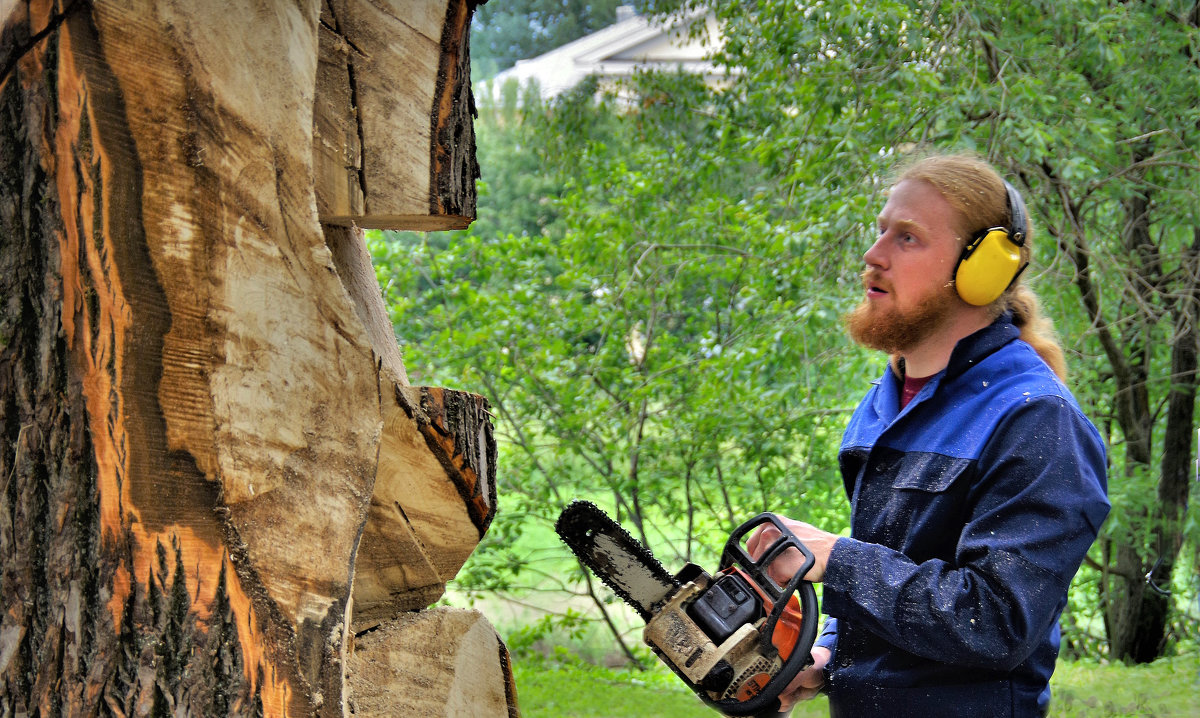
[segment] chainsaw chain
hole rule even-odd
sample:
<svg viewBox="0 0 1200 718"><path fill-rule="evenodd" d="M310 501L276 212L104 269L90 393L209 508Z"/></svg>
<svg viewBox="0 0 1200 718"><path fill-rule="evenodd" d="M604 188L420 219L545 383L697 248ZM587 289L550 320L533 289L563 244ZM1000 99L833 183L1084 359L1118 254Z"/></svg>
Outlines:
<svg viewBox="0 0 1200 718"><path fill-rule="evenodd" d="M679 584L645 546L631 536L624 528L591 502L575 499L563 510L555 524L555 530L574 555L623 601L637 610L642 619L648 621L653 617L652 601L640 600L613 578L614 568L606 554L597 553L596 536L603 535L613 541L623 554L647 572L647 577L661 584L665 589Z"/></svg>

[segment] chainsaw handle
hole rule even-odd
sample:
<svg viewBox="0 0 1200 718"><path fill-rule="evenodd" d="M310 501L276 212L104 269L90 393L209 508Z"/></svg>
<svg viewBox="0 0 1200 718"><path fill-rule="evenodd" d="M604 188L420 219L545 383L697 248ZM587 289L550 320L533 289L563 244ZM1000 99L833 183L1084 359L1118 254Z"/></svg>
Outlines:
<svg viewBox="0 0 1200 718"><path fill-rule="evenodd" d="M719 567L722 570L732 565L737 565L751 575L760 586L774 588L773 594L780 596L791 593L792 585L803 579L815 563L815 556L787 527L777 514L764 512L743 523L732 532L724 548ZM804 558L801 568L782 589L766 572L766 568L789 548L796 548ZM742 547L742 539L753 530L767 523L771 523L782 535L764 551L756 562Z"/></svg>
<svg viewBox="0 0 1200 718"><path fill-rule="evenodd" d="M714 706L726 714L759 718L781 717L779 696L796 675L812 662L811 651L817 632L817 599L812 583L803 579L815 563L815 556L787 527L775 513L764 512L745 522L732 532L724 548L719 566L722 571L734 565L745 573L758 587L771 598L774 604L761 633L763 651L772 649L772 636L781 617L788 608L794 594L798 597L802 619L802 630L780 670L762 689L760 693L745 701L730 699L715 701ZM804 560L801 567L781 588L767 573L767 567L789 548L797 548ZM755 561L742 546L742 539L753 530L767 523L771 524L782 534Z"/></svg>
<svg viewBox="0 0 1200 718"><path fill-rule="evenodd" d="M770 596L774 604L762 632L763 648L768 648L777 623L789 604L791 596L803 585L807 590L801 590L802 615L808 617L810 609L815 609L815 593L810 582L805 582L804 578L815 563L815 555L787 527L777 514L764 512L748 520L732 532L725 546L720 564L721 571L733 564L749 573L753 581ZM782 588L768 575L768 566L791 547L797 549L804 559L801 567ZM780 537L762 552L758 560L754 560L742 547L742 539L753 530L770 522L780 533ZM815 621L809 619L808 623L813 629L813 639L815 642ZM812 594L812 605L805 605L808 593ZM806 636L800 636L802 646Z"/></svg>

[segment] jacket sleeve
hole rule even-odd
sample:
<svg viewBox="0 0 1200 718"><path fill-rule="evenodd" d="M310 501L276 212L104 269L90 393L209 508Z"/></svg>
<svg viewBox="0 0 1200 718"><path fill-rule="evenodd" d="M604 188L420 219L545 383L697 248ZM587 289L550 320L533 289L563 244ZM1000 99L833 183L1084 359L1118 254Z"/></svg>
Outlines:
<svg viewBox="0 0 1200 718"><path fill-rule="evenodd" d="M953 561L929 560L918 564L905 555L884 546L847 538L837 540L824 576L824 612L852 622L904 650L937 661L1008 671L1023 662L1046 636L1061 611L1069 585L1108 512L1104 447L1095 429L1071 402L1049 395L1021 404L998 428L983 450L968 498L966 521L959 535Z"/></svg>
<svg viewBox="0 0 1200 718"><path fill-rule="evenodd" d="M829 649L831 652L835 650L837 639L837 619L831 617L826 620L820 633L814 643L814 647L823 647Z"/></svg>

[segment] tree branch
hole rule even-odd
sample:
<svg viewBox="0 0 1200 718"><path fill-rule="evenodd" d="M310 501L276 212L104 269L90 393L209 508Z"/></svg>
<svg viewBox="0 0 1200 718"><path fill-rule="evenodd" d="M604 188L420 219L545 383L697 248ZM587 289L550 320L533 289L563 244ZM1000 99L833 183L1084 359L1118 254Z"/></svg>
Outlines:
<svg viewBox="0 0 1200 718"><path fill-rule="evenodd" d="M1087 314L1114 371L1114 375L1120 386L1128 386L1132 381L1131 372L1119 343L1113 335L1103 314L1098 290L1092 280L1090 265L1090 250L1078 207L1072 202L1067 188L1048 161L1043 159L1040 167L1055 189L1065 216L1070 224L1070 245L1065 244L1068 239L1060 234L1058 239L1062 248L1072 261L1076 271L1074 278Z"/></svg>

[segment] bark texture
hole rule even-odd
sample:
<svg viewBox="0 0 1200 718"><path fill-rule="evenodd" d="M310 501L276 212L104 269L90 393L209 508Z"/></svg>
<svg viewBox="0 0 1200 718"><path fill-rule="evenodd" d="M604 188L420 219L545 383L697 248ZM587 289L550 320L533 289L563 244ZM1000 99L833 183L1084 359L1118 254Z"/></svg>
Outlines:
<svg viewBox="0 0 1200 718"><path fill-rule="evenodd" d="M0 40L0 599L0 715L344 715L354 604L377 622L429 605L472 550L494 514L494 440L483 397L447 390L410 387L358 227L467 223L473 210L473 173L463 172L446 202L434 201L434 158L444 151L430 133L430 116L470 126L470 102L441 103L413 88L439 86L443 64L464 64L472 3L458 0L276 3L267 0L86 2L48 1L4 4ZM373 28L381 44L342 45L381 64L355 68L350 96L328 96L319 80L331 30L351 17ZM369 189L358 206L329 217L318 215L327 137L336 134L347 175ZM374 147L424 147L424 156L386 174L371 161ZM322 133L322 106L354 120L348 131ZM427 107L419 124L404 113L364 112L387 104ZM473 166L473 146L456 146L461 166ZM413 83L387 84L395 71ZM416 34L389 36L403 24Z"/></svg>

